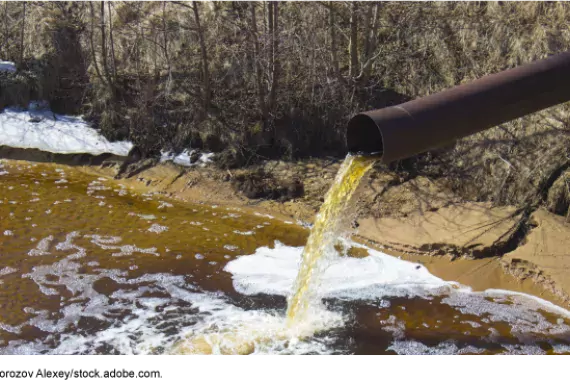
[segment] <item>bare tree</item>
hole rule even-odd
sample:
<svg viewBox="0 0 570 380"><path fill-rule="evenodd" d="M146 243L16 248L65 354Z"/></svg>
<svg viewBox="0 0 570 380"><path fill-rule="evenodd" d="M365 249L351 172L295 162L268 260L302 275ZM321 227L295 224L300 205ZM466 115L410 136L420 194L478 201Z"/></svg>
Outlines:
<svg viewBox="0 0 570 380"><path fill-rule="evenodd" d="M90 12L91 26L90 30L89 39L91 49L91 55L94 67L97 75L100 81L105 82L105 80L101 72L97 59L97 55L95 47L95 13L94 6L93 2L90 2Z"/></svg>
<svg viewBox="0 0 570 380"><path fill-rule="evenodd" d="M117 71L116 66L116 62L115 47L113 33L112 19L111 2L107 1L108 9L109 29L109 33L111 52L111 59L113 75L115 81L116 81Z"/></svg>
<svg viewBox="0 0 570 380"><path fill-rule="evenodd" d="M350 31L349 51L350 57L349 75L352 77L355 77L357 73L359 61L358 56L358 2L352 2L351 5Z"/></svg>
<svg viewBox="0 0 570 380"><path fill-rule="evenodd" d="M104 72L107 82L108 86L114 96L113 85L113 81L112 81L108 63L107 40L106 28L105 21L105 2L101 0L100 7L100 21L101 43L101 47L102 63Z"/></svg>
<svg viewBox="0 0 570 380"><path fill-rule="evenodd" d="M25 47L24 42L25 31L26 15L26 6L27 2L23 0L22 5L23 6L22 17L21 29L20 38L20 53L19 60L21 64L24 60Z"/></svg>
<svg viewBox="0 0 570 380"><path fill-rule="evenodd" d="M379 23L380 5L379 1L372 4L368 4L366 15L364 38L364 46L362 70L361 69L360 80L365 84L371 74L374 60L378 57L374 56L376 50L377 36Z"/></svg>
<svg viewBox="0 0 570 380"><path fill-rule="evenodd" d="M261 59L261 54L260 50L259 37L257 25L256 10L256 3L252 1L249 5L251 14L251 31L250 35L253 42L254 56L254 61L256 77L257 92L258 98L258 103L261 113L263 120L267 120L268 114L267 109L265 101L265 89L263 83L263 71Z"/></svg>
<svg viewBox="0 0 570 380"><path fill-rule="evenodd" d="M272 111L275 108L276 102L276 97L279 80L279 59L278 55L279 39L279 9L278 11L279 1L271 1L269 11L269 19L268 21L270 30L269 31L271 39L271 80L272 78L269 99L269 106Z"/></svg>
<svg viewBox="0 0 570 380"><path fill-rule="evenodd" d="M191 5L180 1L175 1L174 4L190 9L193 14L195 27L186 27L184 28L197 32L200 50L201 63L200 63L202 80L201 93L202 105L204 116L206 115L211 104L211 84L210 65L204 27L203 26L200 15L199 2L193 1Z"/></svg>
<svg viewBox="0 0 570 380"><path fill-rule="evenodd" d="M203 90L202 88L203 104L206 113L210 105L211 99L210 77L209 66L208 54L205 41L204 32L201 25L199 11L198 2L193 1L193 11L199 40L202 62Z"/></svg>
<svg viewBox="0 0 570 380"><path fill-rule="evenodd" d="M333 7L335 2L329 1L328 8L329 6L329 25L331 45L331 51L332 63L334 74L338 77L340 77L340 73L337 48L337 43L336 28L337 28L335 16L336 16L336 12Z"/></svg>

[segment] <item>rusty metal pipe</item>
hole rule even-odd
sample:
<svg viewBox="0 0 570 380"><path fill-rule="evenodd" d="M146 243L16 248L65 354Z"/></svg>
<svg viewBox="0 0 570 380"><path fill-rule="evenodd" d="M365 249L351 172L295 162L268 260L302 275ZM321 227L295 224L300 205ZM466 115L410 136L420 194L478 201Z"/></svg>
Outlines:
<svg viewBox="0 0 570 380"><path fill-rule="evenodd" d="M444 91L398 105L358 114L349 121L347 132L347 144L349 152L355 154L376 154L382 156L381 160L386 163L418 154L453 142L458 139L523 116L570 100L570 51L548 58L481 78L470 83L454 87Z"/></svg>

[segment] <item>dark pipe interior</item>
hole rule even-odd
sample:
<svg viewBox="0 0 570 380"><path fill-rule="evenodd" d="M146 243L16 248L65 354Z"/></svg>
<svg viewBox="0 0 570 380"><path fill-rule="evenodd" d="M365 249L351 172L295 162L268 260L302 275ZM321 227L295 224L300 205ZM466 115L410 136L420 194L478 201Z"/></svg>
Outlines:
<svg viewBox="0 0 570 380"><path fill-rule="evenodd" d="M370 116L360 114L353 117L349 122L347 132L347 144L348 152L352 154L365 155L382 155L384 150L383 145L383 140L381 132L379 128Z"/></svg>

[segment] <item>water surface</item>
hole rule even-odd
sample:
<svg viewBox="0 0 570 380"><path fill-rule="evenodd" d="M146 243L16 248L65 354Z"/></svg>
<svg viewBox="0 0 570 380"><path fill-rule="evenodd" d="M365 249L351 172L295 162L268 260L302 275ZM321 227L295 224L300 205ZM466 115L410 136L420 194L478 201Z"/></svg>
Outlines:
<svg viewBox="0 0 570 380"><path fill-rule="evenodd" d="M142 194L106 178L93 177L70 167L0 160L0 353L120 353L155 354L175 352L179 345L198 336L217 337L212 352L229 353L239 331L259 338L246 348L246 353L343 353L347 354L442 353L561 353L570 351L570 313L533 297L500 291L476 292L433 276L425 268L348 242L324 273L318 292L324 304L306 334L298 340L286 331L286 297L292 288L308 229L267 216L251 215L246 210L212 205L183 204L151 193Z"/></svg>

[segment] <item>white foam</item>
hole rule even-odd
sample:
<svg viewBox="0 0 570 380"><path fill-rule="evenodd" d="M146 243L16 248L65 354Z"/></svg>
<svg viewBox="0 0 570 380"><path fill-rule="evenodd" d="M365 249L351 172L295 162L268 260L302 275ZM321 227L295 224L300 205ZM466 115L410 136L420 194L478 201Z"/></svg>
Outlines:
<svg viewBox="0 0 570 380"><path fill-rule="evenodd" d="M236 234L247 236L248 235L252 235L256 233L253 231L244 231L234 230L233 232Z"/></svg>
<svg viewBox="0 0 570 380"><path fill-rule="evenodd" d="M204 166L212 161L213 153L201 153L197 161L192 164L190 158L194 151L185 149L185 150L178 154L171 152L161 152L161 162L166 162L171 161L176 164L181 166L190 167L198 165L200 166Z"/></svg>
<svg viewBox="0 0 570 380"><path fill-rule="evenodd" d="M481 318L484 323L505 322L511 326L511 332L522 341L526 341L527 345L507 345L496 333L482 340L497 343L503 347L502 352L507 354L528 353L543 353L542 349L534 344L533 334L545 334L549 336L565 336L570 332L570 328L560 317L555 324L551 322L539 311L544 310L570 319L570 312L539 298L520 293L492 289L481 292L474 292L468 287L442 280L430 274L424 266L396 258L358 244L352 243L356 247L366 249L370 255L363 258L340 257L332 258L324 270L315 293L318 298L338 298L348 300L373 301L382 308L390 307L390 302L382 298L389 297L421 297L430 299L437 295L442 297L442 303L450 305L460 313ZM252 255L239 257L228 263L224 269L232 274L233 286L239 292L247 295L264 294L290 296L303 248L286 246L276 241L274 248L261 247ZM401 354L457 354L482 352L478 347L458 347L452 342L443 342L431 348L419 342L405 340L405 324L392 316L382 323L384 330L392 334L394 341L390 349ZM467 321L474 328L482 327L479 323ZM555 350L562 351L564 347L552 343Z"/></svg>
<svg viewBox="0 0 570 380"><path fill-rule="evenodd" d="M255 211L254 215L267 218L271 219L275 219L273 218L275 217L269 214L263 214L256 212Z"/></svg>
<svg viewBox="0 0 570 380"><path fill-rule="evenodd" d="M425 267L390 256L368 248L370 256L363 258L338 257L331 262L321 278L321 283L318 293L320 297L333 297L349 299L359 299L380 298L388 296L423 296L448 290L456 284L444 281L430 274ZM298 265L304 247L288 247L276 241L275 248L262 247L257 249L254 255L242 256L228 263L224 269L232 274L233 282L235 289L242 293L249 295L262 293L289 296L298 270Z"/></svg>
<svg viewBox="0 0 570 380"><path fill-rule="evenodd" d="M343 325L341 315L323 310L316 314L312 326L303 331L286 329L284 315L278 312L261 310L244 310L227 302L222 294L198 292L184 281L184 277L167 274L145 274L137 278L127 279L127 273L116 270L98 269L96 274L82 273L80 264L67 257L53 264L35 267L32 272L25 275L37 284L41 291L49 295L60 295L65 302L57 319L50 318L50 312L27 307L24 311L30 316L27 322L14 326L0 323L0 329L19 334L24 326L33 326L51 334L44 340L37 340L32 342L12 341L5 347L0 348L0 354L32 354L46 351L53 354L93 354L101 351L128 354L147 354L159 352L170 352L196 337L203 337L214 341L216 337L232 336L228 342L222 339L212 345L214 352L225 352L232 343L246 341L252 344L254 354L273 353L332 353L326 338L310 338L311 332ZM72 333L70 327L75 327L81 318L94 318L109 326L89 334ZM97 292L94 288L96 281L106 277L126 286L131 285L128 289L117 290L109 296ZM69 299L57 289L63 285L73 296ZM147 297L148 293L166 294L164 297ZM307 340L299 341L298 336L308 336ZM69 303L69 300L82 300L78 303ZM121 318L117 318L117 310L121 310Z"/></svg>
<svg viewBox="0 0 570 380"><path fill-rule="evenodd" d="M14 62L8 61L4 61L0 60L0 72L16 72L16 67Z"/></svg>
<svg viewBox="0 0 570 380"><path fill-rule="evenodd" d="M86 249L75 244L73 242L74 239L80 236L79 232L75 231L66 235L66 241L56 244L56 249L62 251L76 250L76 253L73 254L67 257L70 259L75 259L87 256L86 255Z"/></svg>
<svg viewBox="0 0 570 380"><path fill-rule="evenodd" d="M35 248L29 251L28 254L30 256L39 256L48 255L50 254L49 249L49 247L54 238L54 236L53 235L49 235L41 240L40 241Z"/></svg>
<svg viewBox="0 0 570 380"><path fill-rule="evenodd" d="M485 350L483 349L472 347L459 348L453 341L443 342L439 343L437 346L431 347L425 345L419 342L412 340L397 340L388 347L388 350L391 350L401 355L441 355L464 354L482 354Z"/></svg>
<svg viewBox="0 0 570 380"><path fill-rule="evenodd" d="M0 115L0 145L4 145L19 148L33 148L48 152L65 154L74 153L89 153L95 155L110 153L121 156L126 156L132 147L132 142L110 142L84 121L77 117L58 115L46 110L36 110L24 111L14 108L6 108ZM31 117L39 122L31 122Z"/></svg>
<svg viewBox="0 0 570 380"><path fill-rule="evenodd" d="M3 276L11 274L17 272L18 270L14 268L10 267L6 267L1 269L0 270L0 276Z"/></svg>
<svg viewBox="0 0 570 380"><path fill-rule="evenodd" d="M96 245L105 250L112 250L116 251L111 255L115 257L125 256L129 256L135 253L151 254L157 256L161 256L157 251L157 247L144 248L140 248L135 245L118 245L122 240L122 238L114 236L86 235L83 237L91 239L91 242Z"/></svg>
<svg viewBox="0 0 570 380"><path fill-rule="evenodd" d="M174 206L170 203L163 201L159 201L159 206L157 207L158 209L169 208L173 207Z"/></svg>
<svg viewBox="0 0 570 380"><path fill-rule="evenodd" d="M168 231L169 228L167 226L163 226L155 223L156 224L152 224L148 229L149 232L151 232L159 234L163 232Z"/></svg>

